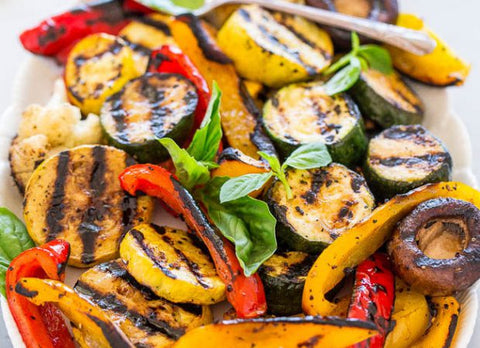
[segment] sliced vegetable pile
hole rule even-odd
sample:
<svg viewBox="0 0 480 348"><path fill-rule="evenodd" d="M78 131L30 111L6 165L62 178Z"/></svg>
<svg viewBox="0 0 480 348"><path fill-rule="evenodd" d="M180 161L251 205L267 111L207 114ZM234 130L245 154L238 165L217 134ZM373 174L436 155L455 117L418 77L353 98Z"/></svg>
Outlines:
<svg viewBox="0 0 480 348"><path fill-rule="evenodd" d="M437 41L437 50L426 56L415 56L391 47L382 47L352 33L319 26L300 17L267 11L257 6L230 6L214 10L209 23L185 12L201 6L203 1L98 0L50 18L21 34L21 43L32 53L52 57L64 68L63 80L57 81L52 99L46 106L32 105L27 108L10 149L11 174L24 198L23 216L26 226L6 208L0 208L0 286L26 347L191 347L208 341L210 346L266 347L450 347L461 308L456 296L480 279L480 193L460 182L451 182L452 158L444 144L420 124L426 109L421 100L400 74L437 86L463 83L470 69L414 15L398 15L397 1L306 1L309 5L425 31ZM155 202L185 223L186 228L165 227L153 212ZM72 288L64 283L68 266L87 269Z"/></svg>

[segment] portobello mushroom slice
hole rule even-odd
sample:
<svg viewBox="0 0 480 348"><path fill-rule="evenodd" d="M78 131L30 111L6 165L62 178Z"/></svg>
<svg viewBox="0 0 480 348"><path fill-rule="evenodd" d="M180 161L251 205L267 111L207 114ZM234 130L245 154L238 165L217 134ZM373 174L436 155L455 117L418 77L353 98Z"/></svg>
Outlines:
<svg viewBox="0 0 480 348"><path fill-rule="evenodd" d="M373 69L370 69L362 72L359 80L349 92L353 97L364 116L369 118L385 128L397 125L420 124L423 118L424 108L422 102L412 89L405 83L398 73L393 71L388 75Z"/></svg>
<svg viewBox="0 0 480 348"><path fill-rule="evenodd" d="M40 245L57 238L67 240L71 246L71 252L68 264L77 267L89 267L95 264L113 259L118 256L118 247L121 236L138 223L150 221L153 209L153 200L148 196L136 197L128 195L121 189L118 177L126 167L135 163L125 152L109 146L94 146L86 145L61 152L45 161L36 169L29 181L25 192L24 209L24 217L28 232L36 244Z"/></svg>
<svg viewBox="0 0 480 348"><path fill-rule="evenodd" d="M286 172L288 182L292 190L293 198L288 200L284 186L279 180L275 181L267 192L267 201L273 213L277 219L277 238L293 250L316 253L321 251L346 230L370 214L374 207L374 198L367 186L363 177L340 164L333 163L328 166L317 169L301 170L291 168Z"/></svg>
<svg viewBox="0 0 480 348"><path fill-rule="evenodd" d="M123 149L139 161L143 163L148 162L158 163L169 158L168 151L158 142L159 138L169 137L181 144L186 140L193 126L193 116L197 105L198 99L195 87L192 82L180 75L174 74L148 73L127 83L121 91L108 98L102 107L101 116L101 123L109 143L113 146Z"/></svg>
<svg viewBox="0 0 480 348"><path fill-rule="evenodd" d="M103 310L113 323L117 325L136 347L168 347L188 330L199 326L211 323L213 316L209 307L189 304L175 304L159 297L145 287L139 284L128 272L125 265L120 259L103 263L92 268L82 274L76 283L74 289L80 296L97 305Z"/></svg>
<svg viewBox="0 0 480 348"><path fill-rule="evenodd" d="M202 244L193 236L184 231L161 227L151 224L142 224L129 231L125 236L120 245L120 257L126 263L128 272L141 284L149 288L157 295L175 303L190 303L202 305L207 305L221 302L225 297L225 286L216 273L214 265Z"/></svg>
<svg viewBox="0 0 480 348"><path fill-rule="evenodd" d="M405 126L395 126L385 130L369 141L367 157L363 167L363 171L369 186L377 197L381 199L390 198L394 195L407 192L424 184L450 180L452 168L452 160L448 151L439 139L435 137L420 125L407 125Z"/></svg>
<svg viewBox="0 0 480 348"><path fill-rule="evenodd" d="M391 256L396 273L412 286L426 295L437 296L447 296L466 289L472 285L480 276L480 210L470 202L449 198L436 198L422 203L403 219L395 230L392 239L388 245L388 250Z"/></svg>
<svg viewBox="0 0 480 348"><path fill-rule="evenodd" d="M314 82L310 83L294 84L283 88L267 101L264 107L263 120L265 129L283 156L287 157L296 148L307 143L318 142L325 143L334 161L349 166L354 164L362 159L367 147L367 139L365 135L363 122L359 111L356 105L348 95L344 94L333 96L326 95L322 82Z"/></svg>
<svg viewBox="0 0 480 348"><path fill-rule="evenodd" d="M265 289L265 293L269 312L275 315L284 316L297 314L302 312L302 295L306 277L316 258L315 256L302 252L290 251L275 254L266 261L259 269L259 274L263 282Z"/></svg>

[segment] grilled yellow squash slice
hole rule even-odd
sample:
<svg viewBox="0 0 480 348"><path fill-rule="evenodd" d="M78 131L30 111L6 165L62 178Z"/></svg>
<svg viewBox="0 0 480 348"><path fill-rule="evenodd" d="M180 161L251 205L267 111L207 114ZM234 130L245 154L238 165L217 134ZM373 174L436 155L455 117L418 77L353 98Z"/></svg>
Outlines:
<svg viewBox="0 0 480 348"><path fill-rule="evenodd" d="M144 71L138 71L134 52L127 42L120 38L106 34L93 34L83 39L75 45L69 55L65 68L65 83L70 102L80 108L84 115L91 113L98 114L105 99L109 96L119 91L126 82L144 73Z"/></svg>
<svg viewBox="0 0 480 348"><path fill-rule="evenodd" d="M163 45L175 45L175 42L173 38L169 27L170 23L173 19L173 17L158 13L154 13L133 21L122 29L119 33L120 36L129 42L152 50L160 48Z"/></svg>
<svg viewBox="0 0 480 348"><path fill-rule="evenodd" d="M121 189L118 176L126 167L136 162L124 152L113 147L85 145L61 152L45 161L37 168L28 182L25 194L24 218L30 235L37 245L57 238L64 239L71 244L71 253L68 264L77 267L88 267L117 257L120 237L136 224L150 221L153 205L152 199L146 196L138 197L129 196Z"/></svg>
<svg viewBox="0 0 480 348"><path fill-rule="evenodd" d="M209 307L189 304L174 304L157 296L147 288L141 285L127 272L125 264L120 260L114 260L94 267L81 275L74 288L79 295L103 309L111 321L119 327L135 346L143 346L160 348L169 346L188 330L211 322L213 318L212 313Z"/></svg>
<svg viewBox="0 0 480 348"><path fill-rule="evenodd" d="M161 227L154 225L142 224L129 231L125 236L120 245L120 257L126 263L128 272L141 284L149 288L157 295L175 303L190 303L202 305L214 304L223 300L225 296L225 285L217 275L213 264L208 255L188 232Z"/></svg>

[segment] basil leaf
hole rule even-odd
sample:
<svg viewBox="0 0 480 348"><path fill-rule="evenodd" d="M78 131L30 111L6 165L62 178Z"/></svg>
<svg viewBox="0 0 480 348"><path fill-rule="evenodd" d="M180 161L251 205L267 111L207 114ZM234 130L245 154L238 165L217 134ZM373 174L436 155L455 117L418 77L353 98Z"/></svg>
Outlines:
<svg viewBox="0 0 480 348"><path fill-rule="evenodd" d="M195 133L191 142L187 150L188 153L194 157L197 161L208 162L214 161L216 155L222 138L221 118L219 110L221 98L221 92L216 82L213 83L212 93L206 113L199 129Z"/></svg>
<svg viewBox="0 0 480 348"><path fill-rule="evenodd" d="M327 76L337 71L350 63L350 59L354 56L352 52L349 53L343 56L334 63L327 69L321 73L325 76Z"/></svg>
<svg viewBox="0 0 480 348"><path fill-rule="evenodd" d="M11 261L22 252L35 246L29 235L23 223L10 211L6 208L0 206L0 291L5 297L5 275Z"/></svg>
<svg viewBox="0 0 480 348"><path fill-rule="evenodd" d="M389 52L385 49L379 46L370 44L371 45L363 45L359 47L358 51L358 55L363 58L368 62L369 67L385 74L389 74L393 72L392 61Z"/></svg>
<svg viewBox="0 0 480 348"><path fill-rule="evenodd" d="M342 69L326 82L324 86L325 92L328 95L332 96L345 91L351 88L357 81L360 76L361 70L361 63L357 57L352 57L350 60L350 64Z"/></svg>
<svg viewBox="0 0 480 348"><path fill-rule="evenodd" d="M267 153L260 151L257 153L268 162L270 167L274 173L277 173L281 171L281 166L279 160L276 156L267 154Z"/></svg>
<svg viewBox="0 0 480 348"><path fill-rule="evenodd" d="M238 199L245 196L254 191L260 189L273 175L272 171L267 173L253 174L248 174L241 176L232 178L225 182L220 191L220 202L222 203Z"/></svg>
<svg viewBox="0 0 480 348"><path fill-rule="evenodd" d="M287 158L282 167L289 166L298 169L308 169L317 168L328 165L333 161L329 153L325 144L321 143L311 143L301 146L291 153L291 155Z"/></svg>
<svg viewBox="0 0 480 348"><path fill-rule="evenodd" d="M177 15L187 13L199 8L203 6L205 0L135 0L143 5L155 10L167 13L173 15Z"/></svg>
<svg viewBox="0 0 480 348"><path fill-rule="evenodd" d="M169 138L163 138L158 141L168 150L176 169L176 175L183 186L188 190L192 189L194 186L208 182L210 178L210 174L208 168L195 160L186 150L179 147L175 142L175 141Z"/></svg>
<svg viewBox="0 0 480 348"><path fill-rule="evenodd" d="M209 216L220 231L226 238L235 244L236 255L246 276L250 276L255 273L261 264L270 257L271 257L276 250L277 246L275 231L276 220L270 212L268 206L265 202L246 196L236 200L221 204L220 205L219 198L220 189L229 178L224 177L216 177L199 193L202 201L206 208Z"/></svg>

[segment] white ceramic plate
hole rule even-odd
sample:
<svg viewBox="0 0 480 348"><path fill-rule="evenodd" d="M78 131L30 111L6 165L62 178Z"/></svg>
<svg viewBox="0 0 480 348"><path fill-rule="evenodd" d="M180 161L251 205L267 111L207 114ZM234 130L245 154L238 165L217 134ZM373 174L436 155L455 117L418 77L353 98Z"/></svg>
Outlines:
<svg viewBox="0 0 480 348"><path fill-rule="evenodd" d="M8 160L8 150L11 139L16 133L20 120L21 112L31 103L45 104L51 95L55 79L59 77L61 73L60 69L50 60L31 56L22 66L17 76L14 86L13 100L11 105L5 112L0 119L0 206L6 206L18 216L22 216L22 198L12 180ZM444 141L452 156L454 164L453 179L476 187L477 183L471 168L471 147L469 137L464 125L461 120L451 109L445 89L429 87L414 83L414 88L425 103L426 109L424 124L430 131ZM478 304L476 292L473 287L458 297L462 307L453 346L460 348L467 347L473 332L478 310ZM11 340L15 348L25 347L23 343L5 301L2 296L1 305L4 319ZM67 281L73 282L78 274L70 268L67 272ZM178 222L164 216L162 220L163 224L178 226ZM169 220L165 224L165 217Z"/></svg>

